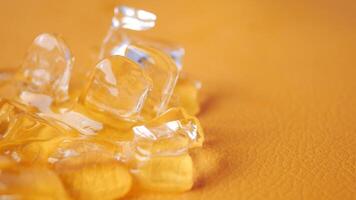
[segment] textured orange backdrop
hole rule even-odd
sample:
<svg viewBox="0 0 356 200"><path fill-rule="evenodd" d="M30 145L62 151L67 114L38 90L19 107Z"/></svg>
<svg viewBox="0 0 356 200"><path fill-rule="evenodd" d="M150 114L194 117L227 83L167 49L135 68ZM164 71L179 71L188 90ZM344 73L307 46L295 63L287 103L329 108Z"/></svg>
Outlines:
<svg viewBox="0 0 356 200"><path fill-rule="evenodd" d="M119 3L143 8L155 12L158 16L157 28L144 34L178 42L186 47L185 72L203 81L202 112L199 116L206 131L206 144L203 150L203 156L196 156L197 167L200 175L192 191L180 195L166 194L141 196L137 199L343 199L356 199L356 1L295 1L273 0L269 1L239 0L232 1L182 0L171 1L165 0L127 0L123 1L83 0L63 0L59 1L45 0L0 0L0 68L16 67L20 64L28 46L37 34L43 32L61 33L76 56L76 78L81 79L80 71L94 64L98 47L109 26L113 7Z"/></svg>

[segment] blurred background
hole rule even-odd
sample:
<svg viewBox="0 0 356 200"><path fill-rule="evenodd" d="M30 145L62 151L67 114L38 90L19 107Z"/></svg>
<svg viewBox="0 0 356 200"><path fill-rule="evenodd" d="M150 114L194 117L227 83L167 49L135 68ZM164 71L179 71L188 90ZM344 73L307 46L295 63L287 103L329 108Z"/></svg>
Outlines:
<svg viewBox="0 0 356 200"><path fill-rule="evenodd" d="M75 69L75 78L84 82L85 78L80 74L95 64L100 44L110 25L114 6L120 4L146 9L158 15L157 27L142 34L175 42L185 47L184 70L189 75L202 81L202 111L199 116L205 129L207 141L202 156L196 158L198 179L192 191L178 195L174 194L150 195L140 197L140 199L342 199L356 199L356 193L356 35L356 1L286 1L222 0L218 1L198 0L148 0L144 1L134 0L64 0L60 1L44 0L1 0L0 11L0 69L16 68L20 65L28 47L37 34L44 32L58 33L66 40L76 58Z"/></svg>

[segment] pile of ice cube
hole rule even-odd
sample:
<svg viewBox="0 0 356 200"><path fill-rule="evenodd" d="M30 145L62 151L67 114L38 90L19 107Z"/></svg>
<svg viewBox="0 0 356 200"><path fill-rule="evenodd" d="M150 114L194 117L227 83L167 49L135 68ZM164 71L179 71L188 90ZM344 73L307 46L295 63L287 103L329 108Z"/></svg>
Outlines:
<svg viewBox="0 0 356 200"><path fill-rule="evenodd" d="M55 195L60 199L73 197L81 199L110 199L123 197L130 191L187 191L193 186L193 164L188 149L202 146L204 135L198 120L194 115L199 111L197 96L200 84L180 75L182 70L182 58L185 50L181 47L135 36L126 30L142 31L155 27L156 16L152 13L124 6L115 7L111 26L100 51L100 61L92 68L86 84L80 91L71 92L72 71L75 66L74 58L69 48L61 38L53 34L43 33L36 37L30 48L22 66L11 79L1 84L1 101L0 118L1 122L0 143L0 184L6 187L0 187L0 196L5 195L44 197ZM33 179L37 179L39 183L25 187L23 183L29 182Z"/></svg>

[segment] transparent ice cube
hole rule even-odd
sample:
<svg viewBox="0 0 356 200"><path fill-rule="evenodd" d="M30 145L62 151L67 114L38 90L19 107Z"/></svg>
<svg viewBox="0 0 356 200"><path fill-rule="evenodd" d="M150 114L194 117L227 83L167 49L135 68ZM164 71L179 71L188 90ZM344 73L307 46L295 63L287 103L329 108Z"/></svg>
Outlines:
<svg viewBox="0 0 356 200"><path fill-rule="evenodd" d="M103 41L100 52L99 58L102 59L111 55L120 55L124 56L127 47L131 44L135 44L144 46L148 46L156 48L164 52L172 58L175 62L180 71L182 67L182 59L184 55L184 48L169 42L151 39L142 37L137 37L133 32L129 32L125 30L144 31L152 28L155 26L156 16L152 13L147 11L124 6L117 6L114 10L114 16L112 19L112 24L106 36Z"/></svg>
<svg viewBox="0 0 356 200"><path fill-rule="evenodd" d="M93 72L87 88L83 95L82 102L83 100L84 105L93 110L100 111L118 118L130 121L131 120L136 120L140 117L139 115L146 99L152 87L152 81L140 67L135 63L127 58L120 56L114 56L103 60L97 64Z"/></svg>
<svg viewBox="0 0 356 200"><path fill-rule="evenodd" d="M18 74L17 78L21 83L21 91L26 91L48 95L52 97L56 103L60 103L69 99L68 88L74 59L69 49L62 39L54 35L47 33L43 33L36 37L29 49L21 69Z"/></svg>

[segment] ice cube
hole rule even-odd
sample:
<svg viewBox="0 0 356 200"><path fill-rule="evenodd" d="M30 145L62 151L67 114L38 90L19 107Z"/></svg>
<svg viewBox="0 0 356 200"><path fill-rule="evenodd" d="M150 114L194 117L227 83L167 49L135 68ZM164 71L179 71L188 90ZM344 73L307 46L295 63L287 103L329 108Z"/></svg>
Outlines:
<svg viewBox="0 0 356 200"><path fill-rule="evenodd" d="M60 103L69 99L68 88L74 59L69 49L65 43L60 37L47 33L43 33L36 37L29 49L26 57L23 63L22 67L17 75L17 81L21 82L20 92L27 91L41 94L45 94L52 97L55 103Z"/></svg>
<svg viewBox="0 0 356 200"><path fill-rule="evenodd" d="M68 131L72 128L76 130L85 135L91 135L95 134L103 129L103 124L95 120L76 110L70 109L59 109L59 112L54 112L52 108L53 100L50 96L23 91L20 96L21 102L31 108L35 109L34 113L39 117L48 121L52 121Z"/></svg>
<svg viewBox="0 0 356 200"><path fill-rule="evenodd" d="M193 167L192 160L188 153L189 148L201 146L204 140L204 136L198 120L194 117L189 116L183 109L173 108L163 114L143 125L133 127L134 137L132 147L134 164L131 170L141 187L146 190L157 191L162 191L179 192L189 190L193 184Z"/></svg>
<svg viewBox="0 0 356 200"><path fill-rule="evenodd" d="M112 19L112 24L106 36L103 41L100 52L99 58L102 59L111 55L120 55L124 56L126 49L128 45L133 44L152 47L156 48L164 52L172 58L180 71L182 68L182 61L184 54L184 48L175 44L165 41L141 37L137 37L135 33L126 31L126 30L141 31L147 30L153 28L155 25L156 16L152 13L147 11L124 6L117 6L114 10L114 16Z"/></svg>
<svg viewBox="0 0 356 200"><path fill-rule="evenodd" d="M1 110L1 115L2 137L0 145L0 150L2 153L7 154L19 162L47 162L47 158L49 154L55 147L57 142L58 142L65 137L73 134L65 131L59 127L32 114L24 111L8 103L3 103Z"/></svg>
<svg viewBox="0 0 356 200"><path fill-rule="evenodd" d="M144 71L135 63L127 58L120 56L112 56L114 57L106 58L97 64L91 76L88 86L81 99L84 105L88 108L97 111L102 112L120 119L123 119L129 121L134 121L139 119L141 110L148 95L152 87L152 81Z"/></svg>
<svg viewBox="0 0 356 200"><path fill-rule="evenodd" d="M144 160L154 156L175 156L186 152L190 148L202 146L204 135L199 122L196 118L188 115L183 109L177 108L172 108L158 117L144 124L133 127L134 137L133 143L138 160Z"/></svg>
<svg viewBox="0 0 356 200"><path fill-rule="evenodd" d="M172 95L179 75L179 72L176 67L172 59L161 51L157 49L149 47L145 47L136 45L130 45L127 49L126 56L141 65L142 69L150 76L153 82L153 87L152 91L149 95L146 103L144 109L145 115L150 117L155 116L165 111Z"/></svg>
<svg viewBox="0 0 356 200"><path fill-rule="evenodd" d="M152 13L147 11L126 6L118 6L114 8L114 15L112 19L112 28L121 28L133 30L137 31L146 30L153 28L155 26L156 16L156 15Z"/></svg>

